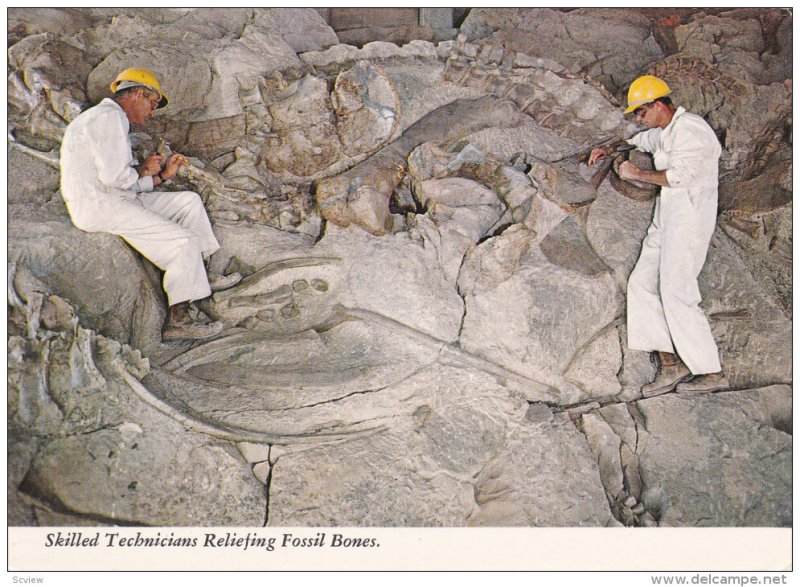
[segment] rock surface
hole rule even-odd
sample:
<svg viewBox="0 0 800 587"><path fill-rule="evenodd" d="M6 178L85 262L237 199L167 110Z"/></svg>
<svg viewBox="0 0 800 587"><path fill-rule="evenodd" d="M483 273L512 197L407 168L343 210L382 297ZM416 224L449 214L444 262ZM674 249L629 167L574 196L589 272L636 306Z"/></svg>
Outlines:
<svg viewBox="0 0 800 587"><path fill-rule="evenodd" d="M396 9L369 23L362 9L9 9L8 293L8 525L307 526L791 526L792 387L792 15L780 9L471 9L458 30L435 9ZM629 81L647 71L665 77L677 102L709 120L722 145L719 221L699 283L731 389L707 395L665 395L644 400L639 389L656 374L648 354L626 348L625 290L654 207L588 181L594 173L579 157L593 145L638 132L620 113ZM203 342L162 344L159 333L166 309L158 271L119 238L74 229L59 193L58 149L65 127L78 112L104 96L117 71L133 62L156 71L171 102L147 127L132 129L135 156L146 157L164 137L167 148L190 155L192 165L166 187L200 192L222 247L209 262L213 272L243 274L240 285L199 302L197 310L225 324L220 336Z"/></svg>

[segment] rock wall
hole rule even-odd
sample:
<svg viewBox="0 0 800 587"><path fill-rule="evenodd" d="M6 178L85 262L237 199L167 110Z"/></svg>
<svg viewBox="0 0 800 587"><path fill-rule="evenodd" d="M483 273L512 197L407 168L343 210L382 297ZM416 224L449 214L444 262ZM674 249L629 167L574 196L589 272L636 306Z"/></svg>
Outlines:
<svg viewBox="0 0 800 587"><path fill-rule="evenodd" d="M414 25L388 21L386 40L374 41L378 21L363 27L365 13L301 9L9 9L9 272L9 525L28 525L677 526L791 526L792 137L791 12L774 9L472 9L462 22L425 8L383 17L418 19ZM653 201L634 201L604 182L597 185L581 157L592 145L638 132L620 110L629 81L647 71L666 78L678 103L706 117L722 143L719 223L699 283L731 389L708 395L643 398L639 389L655 375L650 356L626 348L625 287L653 212ZM58 148L65 127L82 109L104 97L117 70L134 65L155 70L171 103L147 128L134 128L130 139L140 160L166 138L167 148L190 155L191 166L164 189L191 189L201 194L222 247L209 263L216 272L242 272L241 284L198 303L198 310L226 325L219 337L202 342L161 344L159 329L166 310L158 270L118 238L74 229L59 194ZM347 43L345 32L367 29L370 41Z"/></svg>

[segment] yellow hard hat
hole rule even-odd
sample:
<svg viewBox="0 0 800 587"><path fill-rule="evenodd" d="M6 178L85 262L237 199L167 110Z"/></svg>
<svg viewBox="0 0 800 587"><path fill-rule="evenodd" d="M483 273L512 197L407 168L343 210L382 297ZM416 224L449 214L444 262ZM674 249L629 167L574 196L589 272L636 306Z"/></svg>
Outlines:
<svg viewBox="0 0 800 587"><path fill-rule="evenodd" d="M632 82L628 92L628 106L624 113L628 114L640 107L670 94L671 91L667 84L661 79L651 75L646 75L638 78Z"/></svg>
<svg viewBox="0 0 800 587"><path fill-rule="evenodd" d="M167 97L162 93L159 82L153 73L147 69L139 68L130 68L121 72L111 84L110 89L114 94L119 90L129 87L144 86L159 93L160 99L157 109L164 108L169 102Z"/></svg>

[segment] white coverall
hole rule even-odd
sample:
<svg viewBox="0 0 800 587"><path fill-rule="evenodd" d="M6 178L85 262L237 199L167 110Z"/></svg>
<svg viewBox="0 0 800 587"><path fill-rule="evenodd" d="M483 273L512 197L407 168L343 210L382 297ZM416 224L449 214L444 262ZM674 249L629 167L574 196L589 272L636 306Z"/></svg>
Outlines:
<svg viewBox="0 0 800 587"><path fill-rule="evenodd" d="M129 122L122 108L112 100L107 98L74 119L66 129L61 148L61 191L74 225L87 232L104 232L120 236L164 272L164 285L169 305L205 298L211 293L203 259L220 248L199 195L193 192L153 192L153 177L140 177L135 168L129 137Z"/></svg>
<svg viewBox="0 0 800 587"><path fill-rule="evenodd" d="M628 345L632 350L676 352L694 375L719 372L721 368L717 348L707 319L699 304L701 300L697 279L704 263L716 221L718 197L718 164L721 148L712 128L700 117L677 107L669 126L645 131L627 140L640 150L653 154L656 171L665 171L670 187L663 187L655 205L654 216L643 243L639 259L629 279L627 291L627 313Z"/></svg>

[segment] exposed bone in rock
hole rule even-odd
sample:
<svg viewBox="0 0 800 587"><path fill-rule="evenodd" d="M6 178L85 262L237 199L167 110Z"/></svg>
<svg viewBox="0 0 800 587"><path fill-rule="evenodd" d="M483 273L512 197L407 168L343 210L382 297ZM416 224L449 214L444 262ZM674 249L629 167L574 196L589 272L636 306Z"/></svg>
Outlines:
<svg viewBox="0 0 800 587"><path fill-rule="evenodd" d="M390 82L377 66L366 62L359 62L350 69L339 73L331 93L325 80L309 75L295 82L288 82L279 75L275 77L275 83L265 85L267 106L271 119L270 133L259 152L259 160L268 173L279 174L287 173L300 177L317 177L330 171L331 166L343 158L352 157L359 161L395 137L400 125L400 108L397 95Z"/></svg>
<svg viewBox="0 0 800 587"><path fill-rule="evenodd" d="M542 196L562 207L566 211L571 212L594 201L595 197L595 191L590 184L581 177L576 171L565 164L548 164L540 161L534 160L528 173Z"/></svg>
<svg viewBox="0 0 800 587"><path fill-rule="evenodd" d="M324 80L308 75L292 85L294 90L290 97L268 106L272 120L272 131L276 136L267 138L259 154L259 159L270 172L277 173L287 171L298 176L311 176L333 164L340 156L341 147L332 115L332 109L327 84Z"/></svg>
<svg viewBox="0 0 800 587"><path fill-rule="evenodd" d="M596 414L589 413L582 416L581 420L583 431L586 436L591 451L598 464L602 481L610 504L617 505L625 499L623 484L622 466L620 458L620 450L621 442L604 420Z"/></svg>
<svg viewBox="0 0 800 587"><path fill-rule="evenodd" d="M9 78L9 118L11 129L16 123L28 125L32 133L59 142L67 124L81 112L87 101L83 83L91 68L86 62L84 55L80 50L62 41L55 34L45 33L27 37L9 49L9 63L13 70Z"/></svg>
<svg viewBox="0 0 800 587"><path fill-rule="evenodd" d="M547 69L506 69L496 66L486 66L473 62L463 63L450 58L443 79L469 87L478 89L495 96L511 100L526 114L530 116L543 128L554 129L574 140L587 146L598 141L598 133L608 138L625 133L625 124L621 112L609 104L607 91L587 84L583 80L566 75L560 75Z"/></svg>
<svg viewBox="0 0 800 587"><path fill-rule="evenodd" d="M753 161L763 159L764 150L777 149L777 143L783 135L783 127L789 124L791 117L791 84L775 83L768 86L758 86L730 76L701 60L677 56L666 59L652 67L648 72L661 78L674 90L674 101L690 111L707 117L712 127L723 136L721 142L724 148L720 163L720 181L746 180L752 178L747 174L761 171Z"/></svg>
<svg viewBox="0 0 800 587"><path fill-rule="evenodd" d="M766 49L766 41L769 36L762 23L755 18L740 19L735 17L735 12L716 16L711 15L696 19L675 29L675 33L678 49L684 55L701 58L710 55L714 64L723 72L756 84L768 84L775 81L782 81L785 77L775 78L766 71L762 56Z"/></svg>
<svg viewBox="0 0 800 587"><path fill-rule="evenodd" d="M446 144L487 126L512 126L518 123L518 110L508 102L485 98L473 101L459 101L439 109L417 121L397 140L381 150L365 162L334 178L318 182L316 189L316 198L322 217L341 226L348 226L353 223L376 235L386 234L392 229L392 218L389 213L389 199L394 189L400 182L406 170L406 159L413 148L425 142Z"/></svg>
<svg viewBox="0 0 800 587"><path fill-rule="evenodd" d="M170 80L170 103L164 114L175 118L181 113L190 113L191 120L205 120L239 115L244 111L239 96L240 89L251 89L264 74L276 70L301 65L296 55L278 33L247 28L240 38L212 40L195 39L192 53L187 54L183 42L171 33L147 46L119 48L108 55L90 74L87 83L88 95L94 103L109 93L108 82L130 63L136 63L153 71L159 79Z"/></svg>
<svg viewBox="0 0 800 587"><path fill-rule="evenodd" d="M336 297L341 274L338 265L339 258L315 258L285 259L271 264L246 277L237 287L214 294L212 311L215 317L233 325L240 323L248 317L255 316L257 321L251 324L251 329L279 334L304 331L326 321L333 311L332 306ZM306 300L306 298L320 296L321 301Z"/></svg>
<svg viewBox="0 0 800 587"><path fill-rule="evenodd" d="M471 10L461 29L471 41L487 37L486 41L499 43L504 50L536 56L546 56L567 68L574 74L586 74L600 81L613 92L634 78L645 65L664 55L648 29L649 20L643 16L616 10L578 10L567 12L550 9L509 9L499 10L476 8ZM630 46L636 46L638 51L630 51Z"/></svg>
<svg viewBox="0 0 800 587"><path fill-rule="evenodd" d="M23 38L42 33L73 34L92 27L95 23L95 19L86 11L73 8L61 8L38 7L34 8L16 8L8 11L8 46L10 47Z"/></svg>
<svg viewBox="0 0 800 587"><path fill-rule="evenodd" d="M336 119L336 129L346 154L352 156L373 152L393 137L399 128L400 122L400 106L397 95L389 81L378 68L362 60L348 71L340 73L337 77L331 98L333 102Z"/></svg>

